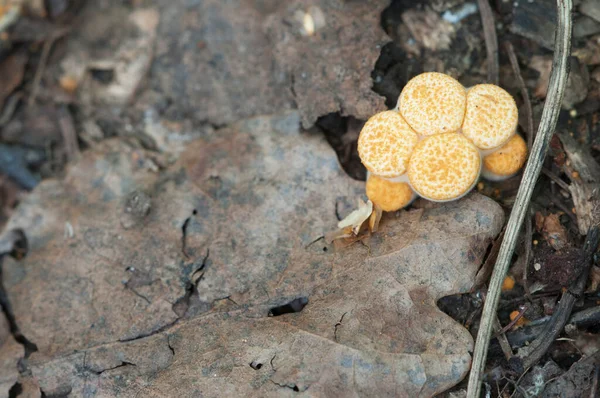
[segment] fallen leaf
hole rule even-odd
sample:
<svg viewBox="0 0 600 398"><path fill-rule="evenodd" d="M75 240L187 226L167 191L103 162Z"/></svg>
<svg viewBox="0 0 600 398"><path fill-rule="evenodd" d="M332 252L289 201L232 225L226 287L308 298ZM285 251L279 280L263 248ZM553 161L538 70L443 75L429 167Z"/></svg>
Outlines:
<svg viewBox="0 0 600 398"><path fill-rule="evenodd" d="M70 167L64 181L46 180L21 204L7 227L25 230L31 251L21 262L5 259L3 280L22 333L39 347L26 361L45 395L102 396L279 396L304 391L313 396L432 396L459 382L469 370L473 340L468 331L439 310L435 303L443 296L469 291L488 246L503 225L503 211L494 201L475 193L455 202L434 205L422 211L385 214L368 247L357 243L338 251L318 238L337 224L335 202L353 200L364 192L364 183L352 180L341 169L334 153L323 137L299 132L299 113L293 112L282 115L249 119L190 144L177 162L159 174L143 166L148 153L117 140L103 141ZM122 220L133 197L147 197L152 201L123 227Z"/></svg>
<svg viewBox="0 0 600 398"><path fill-rule="evenodd" d="M12 386L16 383L19 376L18 364L24 353L23 346L15 341L9 331L9 325L3 313L0 316L0 396L7 397Z"/></svg>
<svg viewBox="0 0 600 398"><path fill-rule="evenodd" d="M208 0L194 3L188 7L173 7L172 2L162 2L161 23L158 30L155 61L152 67L154 89L165 94L171 103L165 113L166 118L178 119L183 115L193 115L197 120L214 125L222 126L251 116L278 113L294 107L290 76L280 63L274 61L274 48L264 27L267 16L277 11L278 6L289 2L265 2Z"/></svg>
<svg viewBox="0 0 600 398"><path fill-rule="evenodd" d="M594 377L594 372L596 368L600 363L600 352L596 352L595 354L581 359L573 364L569 370L560 376L548 381L543 388L543 392L541 396L545 398L555 397L574 398L590 396L590 391Z"/></svg>
<svg viewBox="0 0 600 398"><path fill-rule="evenodd" d="M351 116L365 120L378 111L385 110L384 98L373 92L371 74L383 46L388 39L379 23L381 13L386 6L385 2L374 0L355 2L346 2L339 0L296 0L284 2L277 12L270 16L267 24L270 38L275 48L274 56L277 62L290 76L291 90L300 113L303 127L307 128L313 125L319 117L339 111L342 116ZM320 11L321 27L311 37L301 32L305 29L295 16L299 13L310 12L314 15L317 7Z"/></svg>

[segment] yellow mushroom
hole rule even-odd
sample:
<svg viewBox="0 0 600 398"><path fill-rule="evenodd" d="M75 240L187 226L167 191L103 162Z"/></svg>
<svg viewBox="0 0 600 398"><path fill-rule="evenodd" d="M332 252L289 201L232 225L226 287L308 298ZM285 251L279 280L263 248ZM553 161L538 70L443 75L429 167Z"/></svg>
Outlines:
<svg viewBox="0 0 600 398"><path fill-rule="evenodd" d="M392 110L379 113L369 119L361 131L358 141L358 152L362 162L368 170L372 173L382 177L391 178L400 176L405 173L411 153L418 142L418 136L410 127L398 112Z"/></svg>
<svg viewBox="0 0 600 398"><path fill-rule="evenodd" d="M515 134L501 147L496 151L484 157L483 162L482 176L487 179L493 181L500 181L511 177L517 174L524 164L527 157L527 144L520 135Z"/></svg>
<svg viewBox="0 0 600 398"><path fill-rule="evenodd" d="M366 192L367 196L374 204L378 206L384 211L396 211L408 205L417 197L407 182L396 182L384 179L375 175L371 174L368 177L366 184Z"/></svg>
<svg viewBox="0 0 600 398"><path fill-rule="evenodd" d="M515 133L518 121L518 110L515 102L512 96L503 89L495 85L489 84L481 84L472 87L467 91L466 111L462 131L464 135L468 138L479 148L483 150L488 150L497 148L507 142Z"/></svg>
<svg viewBox="0 0 600 398"><path fill-rule="evenodd" d="M400 94L398 107L401 114L411 127L419 134L426 136L443 133L457 132L463 124L467 99L466 89L455 79L445 74L434 72L428 72L416 76L409 81Z"/></svg>
<svg viewBox="0 0 600 398"><path fill-rule="evenodd" d="M427 199L438 202L448 201L460 198L470 191L477 182L481 168L481 156L479 150L466 138L462 135L457 133L446 133L427 137L418 143L412 154L408 171L408 176L411 186L418 194Z"/></svg>

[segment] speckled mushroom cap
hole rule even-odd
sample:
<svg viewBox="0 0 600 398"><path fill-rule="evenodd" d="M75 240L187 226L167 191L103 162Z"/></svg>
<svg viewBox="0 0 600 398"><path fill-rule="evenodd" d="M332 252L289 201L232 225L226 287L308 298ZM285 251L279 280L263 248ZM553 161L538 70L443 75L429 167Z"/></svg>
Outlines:
<svg viewBox="0 0 600 398"><path fill-rule="evenodd" d="M474 185L478 179L481 167L481 158L479 150L463 135L455 133L448 133L430 136L419 142L412 154L408 172L408 177L411 185L418 194L427 199L434 201L447 201L459 198L468 192Z"/></svg>
<svg viewBox="0 0 600 398"><path fill-rule="evenodd" d="M515 133L518 121L518 110L515 102L512 96L503 89L495 85L489 84L480 84L470 88L467 93L467 101L466 112L462 130L463 134L473 142L478 147L485 150L499 147L503 144Z"/></svg>
<svg viewBox="0 0 600 398"><path fill-rule="evenodd" d="M367 196L372 202L380 207L384 211L396 211L406 206L414 199L415 195L407 182L394 182L384 179L372 174L369 174L366 185L366 192Z"/></svg>
<svg viewBox="0 0 600 398"><path fill-rule="evenodd" d="M358 151L361 161L369 171L381 177L392 178L400 176L405 173L412 152L418 141L418 136L410 127L398 112L394 111L385 111L375 115L368 120L361 131L358 141Z"/></svg>
<svg viewBox="0 0 600 398"><path fill-rule="evenodd" d="M484 157L483 164L483 176L488 179L493 180L499 180L507 178L517 173L524 164L527 157L527 145L521 136L515 134L499 149L493 153Z"/></svg>
<svg viewBox="0 0 600 398"><path fill-rule="evenodd" d="M465 113L467 96L465 88L455 79L445 74L434 72L429 72L418 75L410 80L401 92L399 100L399 111L411 127L418 133L425 136L443 133L449 133L458 131L463 123Z"/></svg>

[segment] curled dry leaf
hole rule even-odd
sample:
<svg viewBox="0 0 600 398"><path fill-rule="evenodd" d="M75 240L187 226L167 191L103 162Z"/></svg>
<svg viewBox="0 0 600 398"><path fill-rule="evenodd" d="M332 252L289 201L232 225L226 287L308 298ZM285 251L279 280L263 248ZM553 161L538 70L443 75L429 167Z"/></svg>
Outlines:
<svg viewBox="0 0 600 398"><path fill-rule="evenodd" d="M369 219L373 211L373 203L369 200L366 202L358 198L358 208L350 213L349 215L338 223L338 228L343 229L347 227L351 227L354 234L357 235L363 223Z"/></svg>
<svg viewBox="0 0 600 398"><path fill-rule="evenodd" d="M368 247L357 243L337 251L318 238L336 223L336 201L352 200L362 194L365 185L346 176L323 136L300 134L298 112L251 119L191 144L178 161L159 175L142 167L147 153L117 140L102 142L73 165L63 181L45 180L20 206L7 227L24 229L30 242L30 252L20 263L8 258L4 264L4 283L22 333L39 347L26 362L47 396L68 392L75 396L243 396L258 397L287 395L305 391L312 396L433 396L462 380L471 365L472 335L435 306L440 297L469 291L487 248L503 224L503 211L495 202L478 194L420 211L385 214ZM124 228L121 218L134 191L152 198L148 208ZM64 236L65 222L72 226L73 235ZM295 313L280 314L300 301Z"/></svg>

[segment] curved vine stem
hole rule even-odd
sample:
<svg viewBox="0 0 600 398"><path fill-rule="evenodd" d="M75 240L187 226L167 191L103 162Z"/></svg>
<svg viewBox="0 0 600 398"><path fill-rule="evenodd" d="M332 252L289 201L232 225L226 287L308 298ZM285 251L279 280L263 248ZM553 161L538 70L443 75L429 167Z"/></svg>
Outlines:
<svg viewBox="0 0 600 398"><path fill-rule="evenodd" d="M540 173L550 140L554 132L561 107L568 76L568 58L570 54L572 25L571 18L572 0L557 0L557 18L558 24L555 36L555 45L552 72L549 83L548 92L539 127L523 176L512 211L509 218L498 256L491 279L474 350L472 367L469 378L467 398L480 398L482 380L494 320L501 291L502 283L507 273L522 223L531 198L534 187Z"/></svg>

